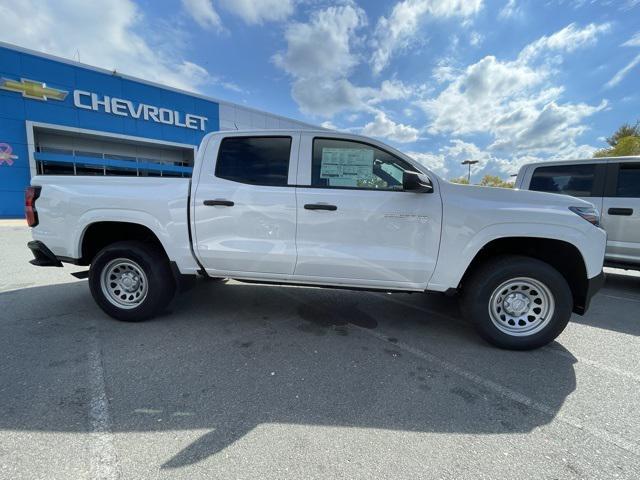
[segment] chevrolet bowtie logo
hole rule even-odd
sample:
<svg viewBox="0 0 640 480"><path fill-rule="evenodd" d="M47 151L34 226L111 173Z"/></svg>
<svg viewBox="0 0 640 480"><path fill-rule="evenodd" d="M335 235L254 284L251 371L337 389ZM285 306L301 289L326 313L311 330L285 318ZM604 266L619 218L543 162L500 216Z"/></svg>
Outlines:
<svg viewBox="0 0 640 480"><path fill-rule="evenodd" d="M45 83L26 79L21 79L20 81L4 78L0 78L0 89L21 93L23 97L45 101L49 99L53 99L63 101L69 93L63 90L47 87Z"/></svg>

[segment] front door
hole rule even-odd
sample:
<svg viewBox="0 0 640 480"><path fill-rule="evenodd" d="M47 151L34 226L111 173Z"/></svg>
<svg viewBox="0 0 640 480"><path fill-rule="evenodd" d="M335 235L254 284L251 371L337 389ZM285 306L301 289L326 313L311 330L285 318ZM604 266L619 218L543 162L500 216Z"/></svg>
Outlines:
<svg viewBox="0 0 640 480"><path fill-rule="evenodd" d="M194 230L194 247L200 260L210 275L262 276L287 276L293 273L296 257L295 239L296 223L295 189L288 180L296 177L299 133L292 133L275 136L245 136L232 134L221 139L215 137L208 146L202 161L202 169L193 194Z"/></svg>
<svg viewBox="0 0 640 480"><path fill-rule="evenodd" d="M439 189L434 181L434 193L415 193L402 190L402 176L404 171L416 171L415 167L399 157L373 145L347 139L304 136L301 144L299 180L297 196L298 227L296 236L298 253L295 275L299 281L342 283L346 285L379 286L413 289L425 287L435 267L439 245L442 211Z"/></svg>

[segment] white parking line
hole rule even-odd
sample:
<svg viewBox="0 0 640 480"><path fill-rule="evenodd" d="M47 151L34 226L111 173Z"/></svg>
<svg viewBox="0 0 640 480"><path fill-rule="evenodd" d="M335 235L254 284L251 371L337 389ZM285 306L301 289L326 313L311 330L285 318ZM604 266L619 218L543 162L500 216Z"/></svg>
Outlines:
<svg viewBox="0 0 640 480"><path fill-rule="evenodd" d="M640 376L628 371L620 369L616 367L609 366L593 360L591 360L581 356L577 356L571 353L562 351L557 349L552 346L546 346L544 350L571 360L576 360L580 363L606 372L625 377L632 380L640 383ZM399 299L389 296L384 299L432 315L439 315L455 322L461 322L460 319L443 314L443 313L417 306ZM583 325L577 323L574 325Z"/></svg>
<svg viewBox="0 0 640 480"><path fill-rule="evenodd" d="M599 295L610 298L618 300L625 300L633 302L640 303L640 299L636 298L624 297L613 295L612 295L605 293L600 293Z"/></svg>
<svg viewBox="0 0 640 480"><path fill-rule="evenodd" d="M636 375L633 373L614 367L608 366L596 361L587 359L583 357L574 355L572 353L557 349L551 345L542 348L550 352L572 360L577 360L578 362L606 372L625 377L629 379L640 383L640 376Z"/></svg>
<svg viewBox="0 0 640 480"><path fill-rule="evenodd" d="M90 350L88 356L90 397L89 418L92 430L91 455L91 478L98 480L114 480L120 478L117 458L111 431L111 422L109 414L109 408L105 384L101 350L100 349L97 334L93 332L90 344Z"/></svg>
<svg viewBox="0 0 640 480"><path fill-rule="evenodd" d="M640 445L621 436L603 429L586 425L576 418L555 410L547 405L532 399L525 395L460 367L448 361L399 341L392 344L395 346L442 369L457 375L480 386L490 390L508 399L526 406L543 414L559 420L568 425L589 434L594 437L616 446L636 456L640 456ZM388 336L378 331L353 325L351 326L388 344Z"/></svg>
<svg viewBox="0 0 640 480"><path fill-rule="evenodd" d="M413 347L401 341L395 341L393 345L444 370L451 372L510 400L516 402L561 422L578 430L585 432L594 437L613 445L634 455L640 457L640 444L603 429L586 425L577 418L554 409L525 395L465 369L449 361L442 359L431 353ZM431 314L436 314L458 322L458 319L405 302L389 295L382 298ZM389 336L379 331L351 324L350 327L357 329L388 344ZM617 371L618 369L607 367L607 371L614 373L622 373L631 379L636 376L628 372ZM596 362L591 361L583 363L599 368L601 366ZM375 296L382 297L377 293L370 293ZM559 353L550 349L554 353ZM287 296L291 295L285 292Z"/></svg>

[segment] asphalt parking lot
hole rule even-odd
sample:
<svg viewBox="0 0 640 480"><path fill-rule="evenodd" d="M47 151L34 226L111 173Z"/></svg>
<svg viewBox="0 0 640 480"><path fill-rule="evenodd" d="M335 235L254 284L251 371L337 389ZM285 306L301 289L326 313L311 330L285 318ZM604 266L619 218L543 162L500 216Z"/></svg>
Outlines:
<svg viewBox="0 0 640 480"><path fill-rule="evenodd" d="M367 478L490 478L640 478L640 275L609 269L606 286L595 298L588 316L575 317L555 344L533 352L505 352L486 345L460 317L454 300L437 295L374 293L203 282L176 299L164 316L142 324L118 323L95 307L86 282L68 275L78 267L43 269L29 266L28 229L14 222L0 222L0 479L261 478Z"/></svg>

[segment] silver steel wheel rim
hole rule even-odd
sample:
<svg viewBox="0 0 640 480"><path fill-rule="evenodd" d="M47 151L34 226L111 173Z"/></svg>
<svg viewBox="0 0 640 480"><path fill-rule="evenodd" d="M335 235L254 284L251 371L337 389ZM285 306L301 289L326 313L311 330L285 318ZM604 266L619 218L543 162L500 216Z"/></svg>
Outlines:
<svg viewBox="0 0 640 480"><path fill-rule="evenodd" d="M490 298L489 307L489 315L494 325L503 333L513 336L527 336L532 335L544 329L553 317L555 306L554 296L546 285L535 279L527 277L519 277L508 280L495 289Z"/></svg>
<svg viewBox="0 0 640 480"><path fill-rule="evenodd" d="M148 290L148 281L146 275L141 267L135 262L129 259L119 258L110 261L102 271L101 280L101 288L104 295L112 304L119 308L128 309L133 309L140 305L146 298Z"/></svg>

